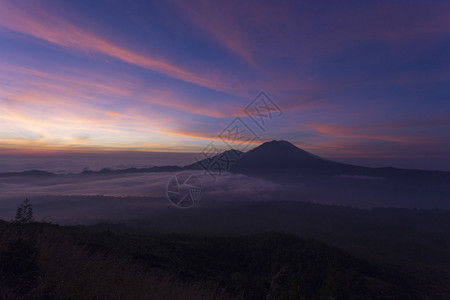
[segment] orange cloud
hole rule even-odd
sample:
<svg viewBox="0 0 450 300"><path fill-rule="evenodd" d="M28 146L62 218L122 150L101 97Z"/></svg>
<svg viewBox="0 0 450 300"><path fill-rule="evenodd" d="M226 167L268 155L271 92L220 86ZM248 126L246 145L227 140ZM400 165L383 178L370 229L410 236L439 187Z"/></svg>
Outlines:
<svg viewBox="0 0 450 300"><path fill-rule="evenodd" d="M235 111L232 104L225 102L196 102L188 96L172 89L163 89L143 87L138 78L131 77L126 80L118 79L114 76L106 76L102 74L69 69L65 69L64 72L56 70L49 72L40 71L26 67L5 64L0 66L0 78L10 81L14 78L14 85L18 83L19 97L13 91L9 97L4 90L1 94L6 98L12 99L30 104L38 104L46 106L52 106L56 105L71 108L85 108L87 113L95 109L94 104L106 106L113 104L115 98L120 104L127 101L135 105L125 105L128 107L137 106L141 103L156 105L185 112L189 114L196 114L211 117L222 118L232 116ZM26 96L33 91L33 97Z"/></svg>
<svg viewBox="0 0 450 300"><path fill-rule="evenodd" d="M195 139L199 139L211 141L215 141L222 142L224 141L224 139L223 139L216 135L198 133L194 133L182 131L166 131L163 133L167 134L180 136ZM266 140L257 139L252 141L245 142L245 144L259 145L262 143L266 141ZM225 142L226 141L230 142L234 142L235 141L229 139L225 139Z"/></svg>

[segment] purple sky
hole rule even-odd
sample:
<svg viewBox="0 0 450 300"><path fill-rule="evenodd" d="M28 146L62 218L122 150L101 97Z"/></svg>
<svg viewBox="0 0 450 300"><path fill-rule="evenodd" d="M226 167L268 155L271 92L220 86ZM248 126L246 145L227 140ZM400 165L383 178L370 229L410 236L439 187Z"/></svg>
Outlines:
<svg viewBox="0 0 450 300"><path fill-rule="evenodd" d="M273 139L284 139L318 155L352 160L368 158L390 161L421 161L424 167L450 169L450 1L308 1L0 1L0 153L29 153L129 151L199 152L211 141L220 142L219 134L235 117L240 116L258 136L254 144ZM245 116L244 109L262 89L283 109L283 115L270 121L263 132Z"/></svg>

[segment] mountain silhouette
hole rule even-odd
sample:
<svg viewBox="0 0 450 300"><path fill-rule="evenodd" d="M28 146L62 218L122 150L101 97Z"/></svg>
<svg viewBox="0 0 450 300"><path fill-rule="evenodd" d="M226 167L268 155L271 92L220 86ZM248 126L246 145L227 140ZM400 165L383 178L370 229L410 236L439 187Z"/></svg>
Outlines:
<svg viewBox="0 0 450 300"><path fill-rule="evenodd" d="M195 158L196 162L185 166L184 165L183 169L190 170L204 170L221 171L221 172L225 171L229 171L232 165L236 164L241 158L244 153L238 150L233 149L227 150L213 156L207 157L204 155L200 155L200 158L205 157L207 158L202 159Z"/></svg>
<svg viewBox="0 0 450 300"><path fill-rule="evenodd" d="M272 173L285 174L324 175L370 176L375 177L412 179L441 181L450 179L450 172L406 169L400 169L391 167L375 168L354 165L336 162L322 158L299 148L290 142L282 140L275 140L265 143L247 152L242 154L240 159L230 167L230 171L238 173L249 174L268 174Z"/></svg>
<svg viewBox="0 0 450 300"><path fill-rule="evenodd" d="M113 170L106 168L99 171L84 171L79 174L57 175L64 176L105 175L141 173L168 172L179 172L189 170L206 170L214 172L227 172L257 175L283 174L288 175L292 174L307 175L328 175L363 176L404 179L412 179L447 183L450 179L450 172L422 170L400 169L391 167L375 168L354 165L336 162L322 158L299 148L290 142L282 140L273 140L262 144L249 151L244 153L238 150L231 149L210 157L203 156L197 157L196 162L183 167L177 166L158 166L147 168L132 168ZM20 176L27 177L41 177L58 176L48 171L32 170L23 172L0 173L0 177Z"/></svg>
<svg viewBox="0 0 450 300"><path fill-rule="evenodd" d="M368 168L350 165L327 160L299 148L290 142L282 140L268 141L245 153L235 150L229 150L186 166L182 169L189 170L209 169L211 171L230 171L234 173L255 174L284 173L289 174L295 173L312 174L334 173L341 174L352 174L367 173Z"/></svg>
<svg viewBox="0 0 450 300"><path fill-rule="evenodd" d="M241 170L286 170L320 168L337 165L337 163L323 159L304 150L297 147L291 143L283 140L279 141L274 140L269 142L266 142L255 148L243 154L232 169L236 171Z"/></svg>

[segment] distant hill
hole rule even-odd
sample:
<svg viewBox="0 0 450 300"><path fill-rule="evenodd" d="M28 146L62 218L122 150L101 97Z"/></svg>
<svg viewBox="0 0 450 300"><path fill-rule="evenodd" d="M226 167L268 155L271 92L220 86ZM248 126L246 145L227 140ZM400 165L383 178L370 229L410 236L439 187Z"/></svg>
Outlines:
<svg viewBox="0 0 450 300"><path fill-rule="evenodd" d="M363 176L405 179L432 180L436 183L450 181L450 172L406 169L402 169L390 167L378 168L366 167L336 162L322 158L297 147L288 141L278 140L268 141L245 153L233 149L225 151L219 154L182 167L178 166L158 166L147 168L131 168L115 170L105 168L99 171L85 171L79 174L59 175L58 176L91 175L126 174L139 173L170 172L178 172L186 170L203 170L208 169L221 172L228 171L235 173L239 173L256 175L279 174L328 175L338 175ZM56 176L58 175L50 172L35 170L12 173L0 173L0 177L18 176L31 177L29 176L40 177Z"/></svg>
<svg viewBox="0 0 450 300"><path fill-rule="evenodd" d="M199 160L194 163L184 166L183 169L188 170L206 170L208 169L214 171L229 171L229 168L237 163L241 158L244 153L238 150L231 149L210 157L204 158L206 159Z"/></svg>
<svg viewBox="0 0 450 300"><path fill-rule="evenodd" d="M46 177L55 176L56 174L50 172L39 170L29 170L31 171L18 172L14 172L0 173L0 177L20 176L21 177Z"/></svg>

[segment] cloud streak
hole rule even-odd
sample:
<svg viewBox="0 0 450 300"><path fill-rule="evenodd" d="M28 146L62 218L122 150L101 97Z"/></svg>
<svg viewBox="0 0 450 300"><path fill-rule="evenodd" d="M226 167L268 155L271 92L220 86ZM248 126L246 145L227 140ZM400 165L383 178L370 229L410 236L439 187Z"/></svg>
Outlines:
<svg viewBox="0 0 450 300"><path fill-rule="evenodd" d="M441 1L426 4L414 1L340 2L283 1L277 4L269 1L186 2L177 0L161 3L136 0L134 5L114 2L95 5L89 2L16 1L0 0L0 51L0 151L33 151L112 149L201 151L208 140L217 140L217 136L235 116L245 117L243 110L261 89L267 91L284 110L283 119L273 120L265 132L258 131L259 141L283 138L325 156L348 155L406 155L431 153L425 149L439 147L448 152L448 122L443 121L450 112L448 94L449 8L448 3Z"/></svg>
<svg viewBox="0 0 450 300"><path fill-rule="evenodd" d="M35 4L31 7L23 5L20 8L8 1L2 5L2 9L0 13L0 25L4 28L30 36L52 44L84 53L92 52L107 56L135 65L161 73L174 78L214 89L218 89L225 88L223 84L211 80L196 74L176 65L166 61L164 59L146 54L139 53L116 44L85 30L54 15L48 14Z"/></svg>

